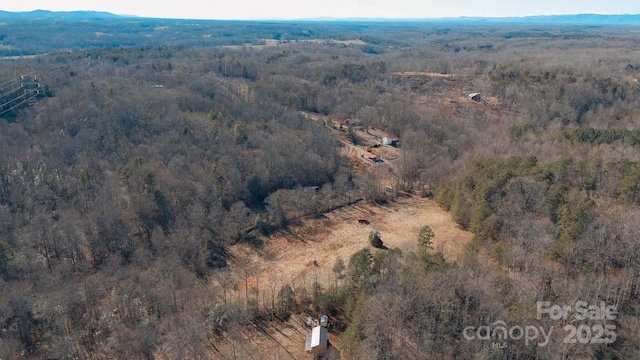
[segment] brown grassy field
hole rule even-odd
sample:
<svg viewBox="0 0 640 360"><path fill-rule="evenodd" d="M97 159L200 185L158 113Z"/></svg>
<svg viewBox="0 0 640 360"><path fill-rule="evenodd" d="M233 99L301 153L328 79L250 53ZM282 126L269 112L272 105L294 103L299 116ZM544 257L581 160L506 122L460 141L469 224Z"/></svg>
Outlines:
<svg viewBox="0 0 640 360"><path fill-rule="evenodd" d="M434 251L441 251L447 260L454 262L462 259L465 244L471 241L472 234L460 229L448 213L439 207L433 200L414 196L407 196L388 206L378 206L361 203L333 211L320 217L303 219L299 224L265 239L262 248L246 244L235 245L230 249L233 257L249 264L251 275L247 282L249 288L246 292L244 274L237 262L231 265L237 284L236 289L230 296L242 301L247 293L250 299L257 298L260 305L267 307L283 285L288 284L296 289L304 288L310 292L313 284L317 280L324 288L338 281L332 268L337 258L342 258L347 263L350 256L365 247L370 247L367 236L371 230L378 230L384 243L388 248L398 248L405 252L417 250L417 236L422 226L429 225L436 235L434 239ZM236 355L250 358L295 359L305 358L304 343L306 332L302 316L295 316L285 324L265 323L243 333L243 348L235 348ZM220 348L221 354L233 354L232 340L224 341ZM370 224L360 224L357 219L367 219ZM333 337L333 345L337 346L337 338Z"/></svg>
<svg viewBox="0 0 640 360"><path fill-rule="evenodd" d="M448 260L453 261L461 260L463 247L472 237L471 233L461 230L451 218L450 214L440 208L433 200L413 196L399 199L397 203L390 206L379 206L364 204L359 204L330 212L319 218L305 219L300 224L266 239L262 248L258 249L248 244L235 245L231 250L234 257L250 260L256 274L255 279L251 281L258 284L261 293L268 291L269 281L277 280L278 289L285 284L289 284L293 287L309 287L317 279L319 283L327 284L335 279L332 268L338 256L347 262L351 255L365 247L369 247L368 235L371 230L379 231L385 245L390 248L398 248L404 251L414 251L417 247L417 235L422 226L429 225L436 235L434 239L434 249L441 251ZM366 218L370 224L362 224L357 221L362 218Z"/></svg>

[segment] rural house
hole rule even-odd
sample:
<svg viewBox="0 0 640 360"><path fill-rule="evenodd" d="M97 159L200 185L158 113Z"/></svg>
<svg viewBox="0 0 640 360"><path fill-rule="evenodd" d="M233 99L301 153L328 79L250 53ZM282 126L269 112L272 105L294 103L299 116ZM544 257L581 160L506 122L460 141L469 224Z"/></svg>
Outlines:
<svg viewBox="0 0 640 360"><path fill-rule="evenodd" d="M382 143L383 145L387 145L396 146L398 142L398 137L394 135L390 134L388 134L382 138Z"/></svg>
<svg viewBox="0 0 640 360"><path fill-rule="evenodd" d="M365 158L375 162L381 162L381 159L376 154L366 151L361 155Z"/></svg>

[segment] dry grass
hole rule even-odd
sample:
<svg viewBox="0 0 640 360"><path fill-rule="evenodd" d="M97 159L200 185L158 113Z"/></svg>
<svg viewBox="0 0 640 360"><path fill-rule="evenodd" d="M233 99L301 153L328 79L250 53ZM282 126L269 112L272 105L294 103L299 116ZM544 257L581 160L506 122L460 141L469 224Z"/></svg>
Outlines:
<svg viewBox="0 0 640 360"><path fill-rule="evenodd" d="M386 161L391 161L396 160L399 156L400 150L391 146L380 146L382 147L373 148L369 149L369 151L381 157L382 158Z"/></svg>
<svg viewBox="0 0 640 360"><path fill-rule="evenodd" d="M406 252L417 250L417 236L422 226L429 225L436 235L434 239L434 249L442 251L446 259L456 262L462 259L464 246L471 240L472 234L462 230L455 224L450 215L439 207L433 200L414 196L399 199L395 204L388 206L378 206L361 203L328 213L321 217L305 219L299 225L264 239L264 245L260 250L248 244L235 245L230 250L234 258L250 262L253 275L248 279L249 297L258 300L261 306L268 306L279 289L286 283L297 289L304 288L309 291L316 280L325 288L338 281L332 269L338 256L348 263L349 257L363 248L371 248L368 242L368 235L371 230L378 230L384 243L388 248L399 248ZM311 358L303 352L306 331L302 317L296 316L286 323L263 324L243 333L242 348L236 348L236 353L245 357L251 354L257 358L290 359ZM241 301L245 298L244 273L233 263L231 267L237 279L237 290L231 296ZM217 345L224 354L232 354L233 343L229 340ZM360 224L357 219L368 219L370 224ZM334 335L332 343L338 345Z"/></svg>
<svg viewBox="0 0 640 360"><path fill-rule="evenodd" d="M444 211L433 200L416 197L400 198L396 204L386 207L364 204L360 204L334 211L318 218L306 219L299 225L265 239L262 249L257 249L248 244L237 245L231 248L232 256L250 261L256 279L251 279L249 287L258 287L258 293L270 299L272 290L288 284L295 288L305 287L309 290L316 280L326 286L337 280L332 268L337 258L341 258L347 262L351 255L368 246L368 233L373 230L379 231L386 247L399 248L405 251L415 251L417 247L417 236L422 226L429 225L436 235L434 239L434 249L440 250L449 261L458 261L462 259L464 245L471 240L472 234L460 229L451 218L450 214ZM358 218L367 218L370 223L365 225L358 222ZM241 286L238 296L244 296L244 290ZM241 272L235 268L236 274ZM255 288L250 291L255 294Z"/></svg>

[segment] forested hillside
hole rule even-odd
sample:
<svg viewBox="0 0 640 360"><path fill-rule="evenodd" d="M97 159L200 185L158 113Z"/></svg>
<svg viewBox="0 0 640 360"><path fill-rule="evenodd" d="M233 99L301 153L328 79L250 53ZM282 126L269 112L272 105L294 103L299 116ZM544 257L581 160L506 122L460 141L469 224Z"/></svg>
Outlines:
<svg viewBox="0 0 640 360"><path fill-rule="evenodd" d="M164 45L125 40L127 27L115 43L90 42L70 52L54 52L25 59L2 59L0 70L2 104L28 90L38 95L18 107L0 107L0 359L33 358L161 359L166 358L234 358L237 346L252 346L244 333L259 321L281 323L294 314L328 313L336 324L331 330L340 340L328 358L381 359L480 358L530 359L567 358L631 359L640 356L640 163L638 123L640 102L638 28L400 23L207 24L200 23L202 43L173 38ZM362 241L363 250L335 266L335 283L284 284L270 302L248 294L248 260L231 256L232 246L249 243L258 250L272 235L300 226L300 220L363 201L392 208L396 196L432 196L465 229L476 235L457 262L448 261L429 244L434 235L427 226L416 237L413 249L385 249L382 243ZM615 306L618 315L611 321L535 319L539 301L561 306L582 302ZM497 341L468 340L465 329L499 324L556 328L548 345L511 337ZM615 325L613 342L565 343L564 325L585 324L596 333L596 325ZM359 148L369 151L395 151L399 157L375 163L351 156ZM367 144L367 136L379 133L398 135L398 148ZM34 53L2 35L7 55ZM244 292L244 299L228 300L230 291ZM39 85L25 90L24 75Z"/></svg>

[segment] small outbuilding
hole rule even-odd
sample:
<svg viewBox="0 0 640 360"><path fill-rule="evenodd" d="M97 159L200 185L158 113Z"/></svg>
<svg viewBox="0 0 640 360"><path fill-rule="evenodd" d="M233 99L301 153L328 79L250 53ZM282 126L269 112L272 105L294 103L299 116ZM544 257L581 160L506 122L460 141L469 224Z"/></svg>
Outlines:
<svg viewBox="0 0 640 360"><path fill-rule="evenodd" d="M384 145L397 146L398 141L399 141L398 137L394 135L388 134L382 138L382 144Z"/></svg>
<svg viewBox="0 0 640 360"><path fill-rule="evenodd" d="M329 321L329 317L326 315L322 315L320 318L320 326L327 328L328 326Z"/></svg>
<svg viewBox="0 0 640 360"><path fill-rule="evenodd" d="M362 154L363 157L373 161L375 162L379 161L379 157L376 154L366 151Z"/></svg>
<svg viewBox="0 0 640 360"><path fill-rule="evenodd" d="M322 357L326 354L328 346L328 331L326 327L318 326L313 328L311 333L307 335L305 347L305 351L317 357Z"/></svg>
<svg viewBox="0 0 640 360"><path fill-rule="evenodd" d="M480 101L481 99L481 94L476 92L475 93L471 93L468 95L469 99L470 99L474 101Z"/></svg>

